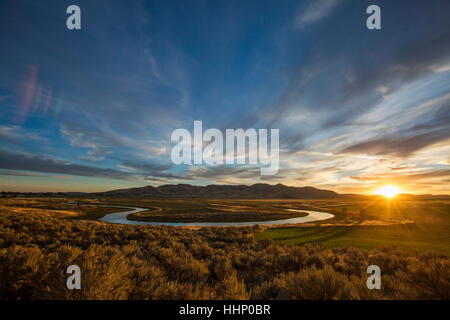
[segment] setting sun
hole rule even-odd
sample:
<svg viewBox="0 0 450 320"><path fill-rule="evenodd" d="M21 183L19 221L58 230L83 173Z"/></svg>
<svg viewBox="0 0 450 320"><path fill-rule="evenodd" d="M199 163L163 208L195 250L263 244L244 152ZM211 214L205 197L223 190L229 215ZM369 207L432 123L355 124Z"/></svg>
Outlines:
<svg viewBox="0 0 450 320"><path fill-rule="evenodd" d="M382 195L388 198L391 198L401 192L399 188L395 186L390 185L386 185L386 186L381 187L375 191L375 194L380 195Z"/></svg>

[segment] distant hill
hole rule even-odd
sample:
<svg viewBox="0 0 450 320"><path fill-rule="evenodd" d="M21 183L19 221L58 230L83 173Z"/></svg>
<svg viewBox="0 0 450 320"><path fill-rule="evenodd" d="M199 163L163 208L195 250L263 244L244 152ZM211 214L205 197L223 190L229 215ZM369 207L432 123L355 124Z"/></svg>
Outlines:
<svg viewBox="0 0 450 320"><path fill-rule="evenodd" d="M135 188L114 190L100 193L90 194L101 197L135 197L158 198L213 198L254 199L264 199L268 198L275 199L330 198L335 198L339 196L335 191L323 190L312 187L291 187L280 184L275 185L263 184L255 184L250 186L244 185L219 185L197 186L186 184L169 184L156 187L148 186Z"/></svg>

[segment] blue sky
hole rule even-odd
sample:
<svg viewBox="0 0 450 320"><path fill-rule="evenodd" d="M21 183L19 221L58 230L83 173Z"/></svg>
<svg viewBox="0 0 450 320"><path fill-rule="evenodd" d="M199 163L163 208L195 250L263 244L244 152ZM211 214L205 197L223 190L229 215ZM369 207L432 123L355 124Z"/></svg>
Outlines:
<svg viewBox="0 0 450 320"><path fill-rule="evenodd" d="M135 186L186 183L202 185L214 183L281 183L298 186L310 185L342 192L368 192L384 183L396 183L405 191L423 193L450 193L450 3L446 1L361 1L339 0L288 1L46 1L4 0L0 2L0 182L0 190L23 191L96 191ZM280 170L276 176L260 176L259 169L251 166L174 166L170 159L170 134L176 128L192 129L194 120L202 120L204 128L280 128ZM82 17L82 30L70 31L66 28L66 7L71 4L80 5ZM381 6L382 30L366 29L366 7L372 4Z"/></svg>

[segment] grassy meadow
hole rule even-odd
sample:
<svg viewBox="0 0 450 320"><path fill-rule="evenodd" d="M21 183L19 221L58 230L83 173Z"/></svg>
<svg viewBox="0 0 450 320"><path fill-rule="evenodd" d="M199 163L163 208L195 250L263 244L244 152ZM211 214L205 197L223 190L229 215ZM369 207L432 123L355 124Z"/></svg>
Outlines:
<svg viewBox="0 0 450 320"><path fill-rule="evenodd" d="M435 250L446 254L450 254L450 201L438 200L411 200L393 199L389 201L383 200L372 203L368 201L361 214L361 220L368 221L378 218L389 218L393 219L400 218L414 223L394 224L385 226L367 225L334 226L308 227L272 228L257 234L256 239L273 239L300 245L305 243L320 242L329 248L342 247L375 248L393 246L408 250ZM338 205L333 208L334 211L345 211L348 216L361 212L361 203L350 205ZM327 211L327 205L320 207Z"/></svg>

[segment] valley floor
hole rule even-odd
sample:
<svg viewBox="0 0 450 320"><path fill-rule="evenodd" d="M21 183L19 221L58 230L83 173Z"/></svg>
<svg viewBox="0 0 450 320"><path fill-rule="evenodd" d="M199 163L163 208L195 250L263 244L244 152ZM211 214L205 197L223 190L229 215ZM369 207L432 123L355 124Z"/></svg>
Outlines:
<svg viewBox="0 0 450 320"><path fill-rule="evenodd" d="M402 218L415 220L414 224L383 226L330 226L334 221L318 222L312 227L279 228L241 227L212 227L193 230L181 227L120 225L93 221L113 209L77 206L67 207L67 199L3 199L0 205L0 299L450 299L449 218L449 205L444 201L417 201L375 202L358 200L336 203L326 200L313 200L292 202L282 201L276 204L332 211L336 216L335 223L354 223ZM83 280L82 290L66 290L66 268L73 263L81 268ZM367 275L366 270L369 265L379 265L382 271L382 290L369 290L366 286Z"/></svg>

